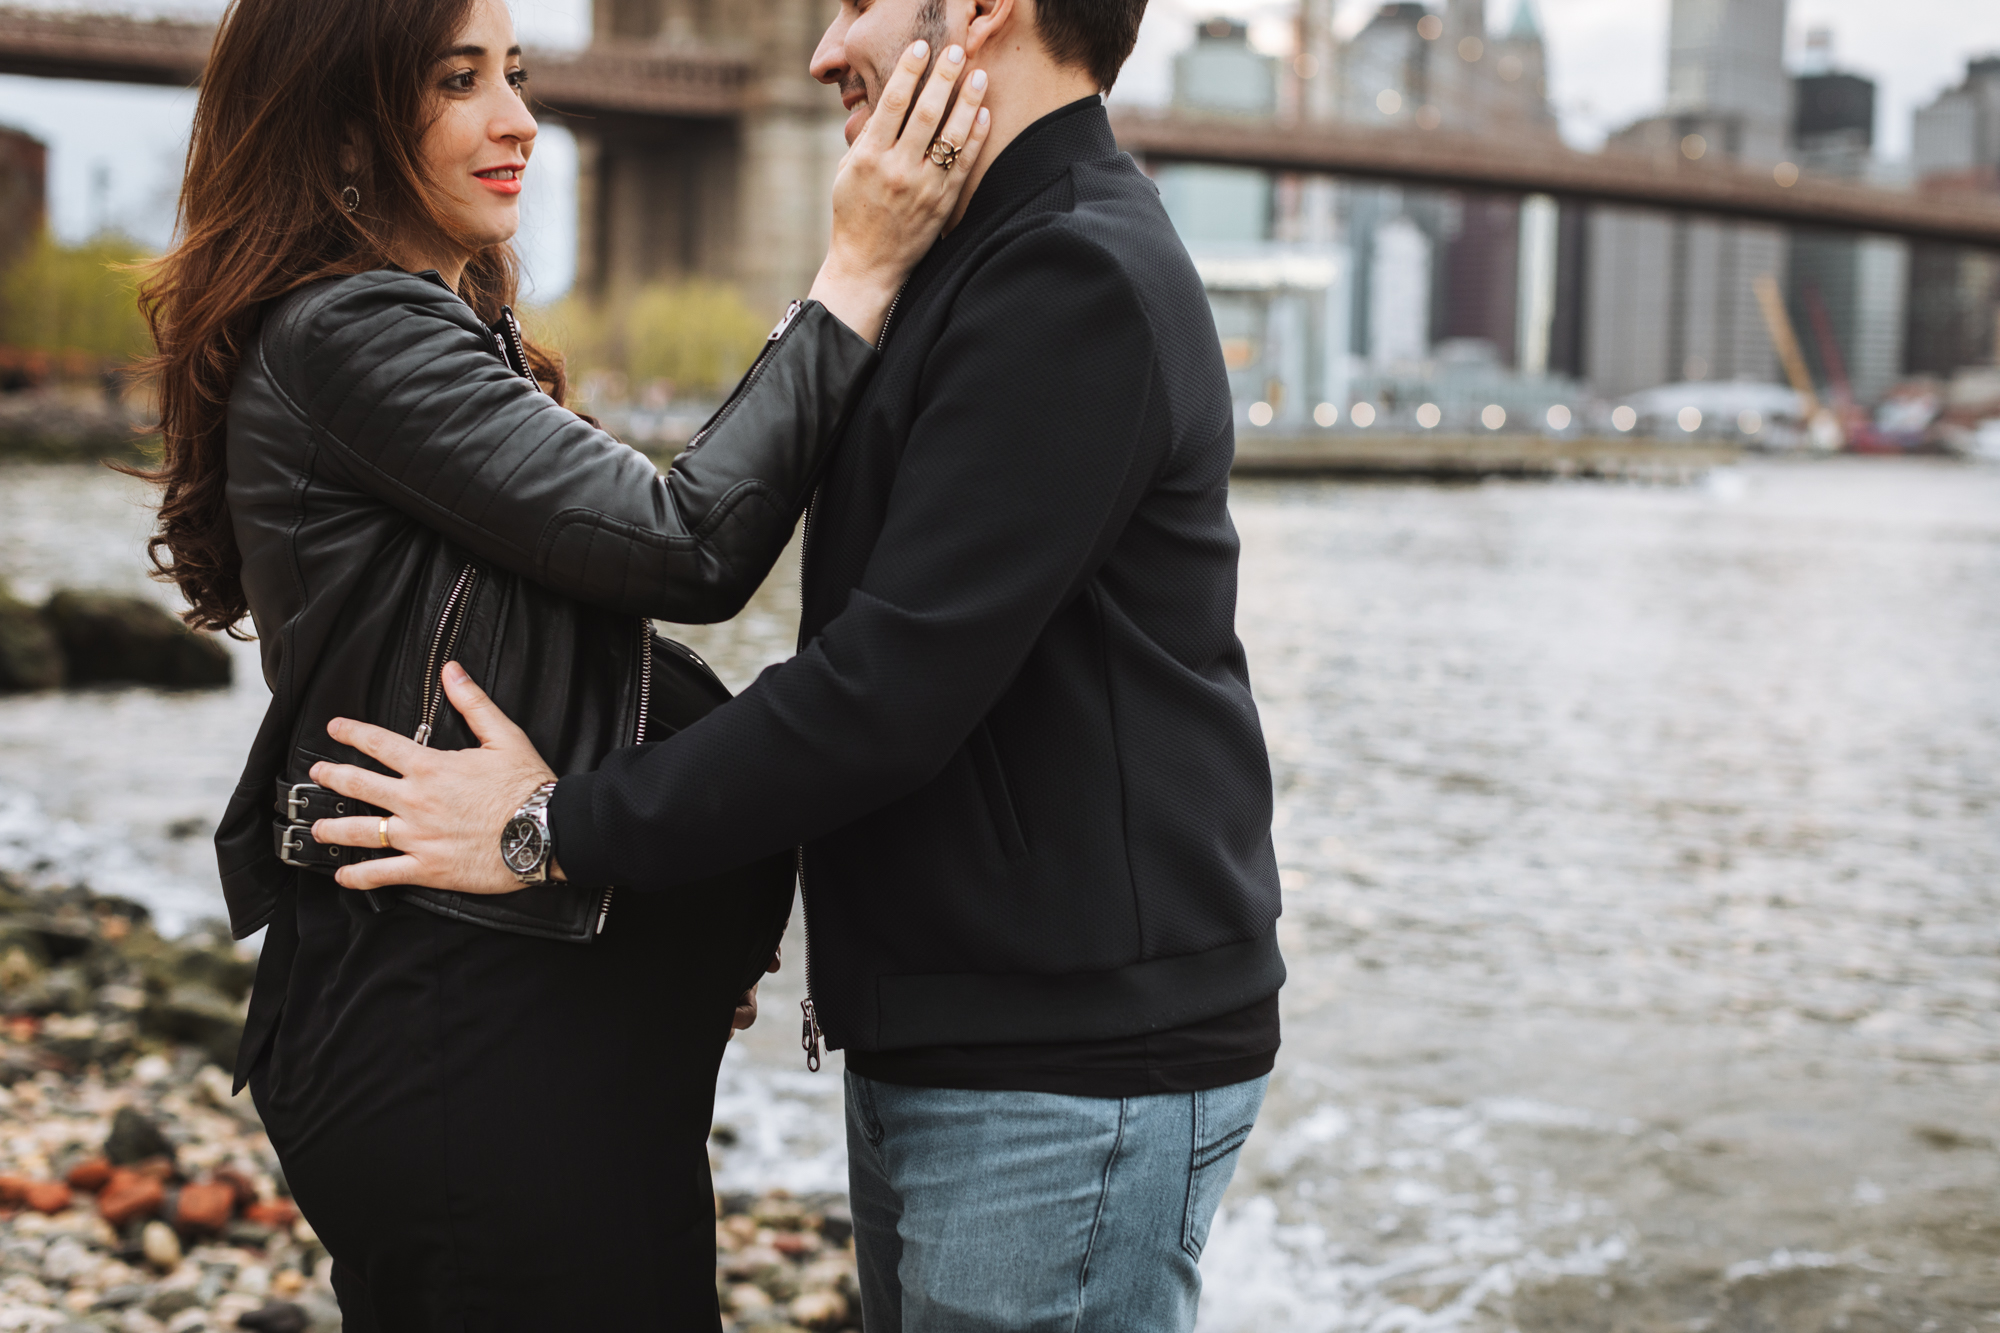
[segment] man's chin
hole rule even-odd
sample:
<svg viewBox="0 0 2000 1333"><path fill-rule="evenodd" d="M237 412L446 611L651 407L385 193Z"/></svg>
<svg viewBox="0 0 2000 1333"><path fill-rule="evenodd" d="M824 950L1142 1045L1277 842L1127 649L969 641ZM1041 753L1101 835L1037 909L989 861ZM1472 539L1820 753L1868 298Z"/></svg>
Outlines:
<svg viewBox="0 0 2000 1333"><path fill-rule="evenodd" d="M855 106L844 125L843 131L846 142L850 146L856 141L866 123L871 111L871 103L864 101Z"/></svg>

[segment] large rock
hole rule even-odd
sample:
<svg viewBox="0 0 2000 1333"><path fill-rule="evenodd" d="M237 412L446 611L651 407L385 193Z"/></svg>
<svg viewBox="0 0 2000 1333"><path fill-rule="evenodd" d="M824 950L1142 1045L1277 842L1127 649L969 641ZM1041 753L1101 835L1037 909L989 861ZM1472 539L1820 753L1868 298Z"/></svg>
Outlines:
<svg viewBox="0 0 2000 1333"><path fill-rule="evenodd" d="M226 649L212 637L192 631L150 601L101 592L58 590L43 610L61 645L70 683L131 682L181 688L227 686L231 679L231 660Z"/></svg>
<svg viewBox="0 0 2000 1333"><path fill-rule="evenodd" d="M65 675L63 653L53 629L38 609L16 600L5 584L0 582L0 692L46 689L61 686Z"/></svg>

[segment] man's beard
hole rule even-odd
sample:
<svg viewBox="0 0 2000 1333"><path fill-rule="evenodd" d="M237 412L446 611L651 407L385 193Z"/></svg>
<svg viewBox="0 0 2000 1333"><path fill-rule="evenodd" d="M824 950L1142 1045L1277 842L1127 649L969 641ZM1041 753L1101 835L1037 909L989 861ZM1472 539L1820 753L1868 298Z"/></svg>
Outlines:
<svg viewBox="0 0 2000 1333"><path fill-rule="evenodd" d="M901 50L906 51L911 44L920 39L929 43L929 57L917 85L917 93L921 94L933 70L948 36L944 0L927 0L916 17ZM850 70L839 86L843 96L857 90L868 96L865 82L859 74ZM905 113L903 123L898 126L898 137L906 124L917 97L913 95L910 107ZM870 95L871 108L876 100Z"/></svg>

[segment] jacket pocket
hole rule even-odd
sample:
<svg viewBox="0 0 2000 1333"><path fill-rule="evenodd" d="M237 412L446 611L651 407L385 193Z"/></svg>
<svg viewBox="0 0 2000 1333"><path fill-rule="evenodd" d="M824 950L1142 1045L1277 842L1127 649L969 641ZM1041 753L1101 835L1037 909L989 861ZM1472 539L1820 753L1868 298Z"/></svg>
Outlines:
<svg viewBox="0 0 2000 1333"><path fill-rule="evenodd" d="M1025 856L1028 848L997 748L986 722L982 720L972 733L967 744L985 799L990 819L1004 854L1011 860Z"/></svg>

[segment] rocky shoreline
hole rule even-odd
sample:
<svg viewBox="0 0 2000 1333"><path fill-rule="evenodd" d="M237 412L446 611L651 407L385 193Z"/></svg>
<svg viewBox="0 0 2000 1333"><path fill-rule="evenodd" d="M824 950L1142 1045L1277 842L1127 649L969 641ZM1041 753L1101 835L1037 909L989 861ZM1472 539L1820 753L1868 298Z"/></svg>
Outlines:
<svg viewBox="0 0 2000 1333"><path fill-rule="evenodd" d="M231 1097L227 1073L254 964L218 927L200 927L177 939L162 938L142 905L77 888L34 890L0 873L0 1278L0 1329L87 1333L223 1333L329 1333L342 1325L329 1283L331 1260L291 1201L278 1163L247 1095ZM775 1192L717 1197L717 1291L732 1333L859 1328L850 1218L837 1196L794 1197Z"/></svg>

